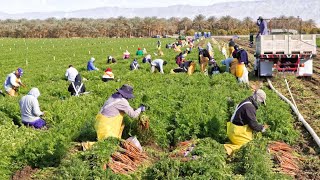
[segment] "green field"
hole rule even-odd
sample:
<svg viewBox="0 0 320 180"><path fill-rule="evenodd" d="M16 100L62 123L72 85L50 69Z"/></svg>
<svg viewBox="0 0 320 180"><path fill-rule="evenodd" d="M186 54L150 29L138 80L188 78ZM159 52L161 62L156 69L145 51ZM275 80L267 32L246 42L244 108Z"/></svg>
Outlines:
<svg viewBox="0 0 320 180"><path fill-rule="evenodd" d="M320 38L317 38L316 41L317 46L320 47Z"/></svg>
<svg viewBox="0 0 320 180"><path fill-rule="evenodd" d="M238 84L233 76L229 74L222 74L216 75L211 78L200 73L198 64L195 74L191 76L184 74L170 74L170 69L176 67L174 57L178 54L164 47L166 43L174 41L174 39L161 39L164 53L163 59L170 63L164 69L165 75L159 73L151 74L149 65L141 63L142 57L137 58L143 69L133 72L129 70L129 64L135 56L131 56L130 60L122 60L122 54L127 48L133 55L138 47L145 47L153 59L157 58L152 54L156 51L156 39L0 39L0 48L1 52L0 61L1 66L0 75L4 82L6 75L21 66L25 70L22 80L28 87L21 88L19 97L0 97L1 120L0 127L0 171L1 179L7 179L18 170L28 165L39 169L33 176L37 179L174 179L182 178L217 179L268 179L291 178L272 171L273 164L266 150L266 144L272 140L280 140L292 144L297 143L298 134L293 125L294 120L290 108L268 89L264 89L267 94L267 107L262 107L257 111L258 121L270 125L270 129L264 134L257 133L254 141L241 149L234 157L228 158L221 144L226 143L226 123L237 104L252 93L250 89ZM98 143L95 148L84 152L80 151L74 152L74 144L85 141L96 141L96 136L93 125L97 114L104 102L115 90L125 83L133 85L135 98L129 102L136 109L142 101L151 108L144 113L150 117L150 132L145 134L137 130L137 121L126 116L125 120L126 126L124 131L123 138L136 135L148 153L156 159L153 163L142 167L138 172L127 176L113 174L111 170L103 171L101 167L108 159L117 145L117 140L111 139ZM18 100L33 87L39 88L41 95L39 99L41 109L48 112L45 118L49 126L49 130L35 130L21 125ZM192 139L201 139L198 146L198 151L200 159L184 163L177 160L168 158L169 148L181 141ZM64 78L64 74L69 64L73 64L84 78L89 79L85 83L87 90L92 92L88 95L79 97L71 97L67 90L68 84ZM100 80L105 67L112 67L116 81L105 83ZM96 59L95 64L101 71L86 72L86 63L92 56ZM106 59L108 55L112 55L118 60L116 64L106 65ZM219 62L223 57L214 44L215 57ZM197 61L198 53L195 49L187 58ZM231 104L226 100L230 99L234 100Z"/></svg>

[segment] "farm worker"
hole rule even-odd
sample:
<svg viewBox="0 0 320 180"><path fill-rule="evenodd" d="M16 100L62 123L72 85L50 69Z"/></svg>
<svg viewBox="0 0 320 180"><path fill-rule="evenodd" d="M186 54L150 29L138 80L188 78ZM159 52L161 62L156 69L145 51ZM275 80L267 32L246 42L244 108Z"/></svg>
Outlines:
<svg viewBox="0 0 320 180"><path fill-rule="evenodd" d="M129 59L130 57L130 51L129 53L127 49L123 54L123 59Z"/></svg>
<svg viewBox="0 0 320 180"><path fill-rule="evenodd" d="M66 71L65 75L66 79L70 82L74 82L77 75L78 75L78 71L72 66L74 65L69 65L69 67Z"/></svg>
<svg viewBox="0 0 320 180"><path fill-rule="evenodd" d="M148 63L146 62L151 63L151 56L149 53L148 55L144 57L142 61L144 63Z"/></svg>
<svg viewBox="0 0 320 180"><path fill-rule="evenodd" d="M186 72L190 75L192 75L195 69L195 65L197 65L192 61L186 61L182 63L181 63L179 67L171 70L172 73L175 73Z"/></svg>
<svg viewBox="0 0 320 180"><path fill-rule="evenodd" d="M248 71L244 63L242 62L241 62L237 64L236 69L236 75L239 83L242 83L250 85L249 84Z"/></svg>
<svg viewBox="0 0 320 180"><path fill-rule="evenodd" d="M95 129L97 133L97 137L98 141L111 137L121 138L124 127L123 118L124 114L128 114L132 118L137 118L141 112L145 111L145 106L141 105L138 109L134 110L129 104L128 100L134 98L133 92L133 88L129 85L125 84L115 93L105 102L98 115L96 116Z"/></svg>
<svg viewBox="0 0 320 180"><path fill-rule="evenodd" d="M82 82L82 79L80 74L79 74L75 77L75 81L73 83L72 81L68 88L68 90L71 94L71 96L78 96L85 92L86 90L85 86Z"/></svg>
<svg viewBox="0 0 320 180"><path fill-rule="evenodd" d="M147 54L147 51L145 47L143 50L143 54Z"/></svg>
<svg viewBox="0 0 320 180"><path fill-rule="evenodd" d="M213 51L212 46L210 42L208 42L207 45L207 49L211 57L213 56Z"/></svg>
<svg viewBox="0 0 320 180"><path fill-rule="evenodd" d="M249 45L251 49L253 46L254 41L253 34L254 33L250 33L249 38Z"/></svg>
<svg viewBox="0 0 320 180"><path fill-rule="evenodd" d="M22 123L27 126L32 126L37 129L39 129L45 126L46 124L46 122L42 119L39 117L44 115L44 112L40 111L39 102L38 103L38 98L40 95L39 89L37 88L32 88L27 95L23 96L19 102L21 114Z"/></svg>
<svg viewBox="0 0 320 180"><path fill-rule="evenodd" d="M159 39L157 42L157 48L159 49L161 46L161 41Z"/></svg>
<svg viewBox="0 0 320 180"><path fill-rule="evenodd" d="M220 68L216 62L217 61L211 61L209 64L209 69L208 74L210 75L219 74L220 72Z"/></svg>
<svg viewBox="0 0 320 180"><path fill-rule="evenodd" d="M212 59L207 49L203 49L200 54L199 56L200 64L200 68L201 72L205 73L207 72L206 68L208 64L209 60L211 60Z"/></svg>
<svg viewBox="0 0 320 180"><path fill-rule="evenodd" d="M228 52L228 57L232 57L232 54L234 50L235 43L233 39L232 38L229 40L229 44L227 45L229 45Z"/></svg>
<svg viewBox="0 0 320 180"><path fill-rule="evenodd" d="M103 76L102 77L102 81L107 82L111 80L114 80L114 75L111 68L107 68L105 71Z"/></svg>
<svg viewBox="0 0 320 180"><path fill-rule="evenodd" d="M263 90L259 89L254 91L253 95L247 98L239 104L237 105L236 109L227 125L227 135L232 144L223 144L226 150L228 155L230 155L236 150L253 139L253 135L252 131L265 132L269 125L262 125L257 122L256 115L256 111L261 103L262 104L266 105L265 101L266 99L266 94Z"/></svg>
<svg viewBox="0 0 320 180"><path fill-rule="evenodd" d="M114 57L110 56L108 56L107 60L107 64L114 63L116 63L116 61Z"/></svg>
<svg viewBox="0 0 320 180"><path fill-rule="evenodd" d="M259 16L259 18L257 20L257 24L259 27L259 31L257 35L257 37L261 36L262 35L268 35L268 31L266 19L265 21L262 17L263 16Z"/></svg>
<svg viewBox="0 0 320 180"><path fill-rule="evenodd" d="M228 56L227 51L226 44L224 44L221 50L222 53L225 57L227 60Z"/></svg>
<svg viewBox="0 0 320 180"><path fill-rule="evenodd" d="M94 66L94 63L95 59L96 58L92 57L91 58L88 62L87 66L87 70L89 71L100 70Z"/></svg>
<svg viewBox="0 0 320 180"><path fill-rule="evenodd" d="M180 46L178 45L179 46L175 46L174 49L175 52L181 52Z"/></svg>
<svg viewBox="0 0 320 180"><path fill-rule="evenodd" d="M162 50L161 49L160 47L158 50L158 54L159 56L163 56L164 54Z"/></svg>
<svg viewBox="0 0 320 180"><path fill-rule="evenodd" d="M133 59L135 60L130 64L130 70L138 70L140 66L137 61L137 59Z"/></svg>
<svg viewBox="0 0 320 180"><path fill-rule="evenodd" d="M143 50L140 49L142 48L138 48L138 51L137 49L136 55L141 56L143 56Z"/></svg>
<svg viewBox="0 0 320 180"><path fill-rule="evenodd" d="M151 64L151 73L154 73L155 71L156 68L160 73L164 74L163 67L163 66L167 64L167 62L161 59L156 59L152 61Z"/></svg>
<svg viewBox="0 0 320 180"><path fill-rule="evenodd" d="M19 87L21 86L25 87L25 85L21 82L21 78L23 74L23 72L22 68L18 68L17 70L7 75L4 85L4 88L8 95L11 96L17 96L17 92Z"/></svg>
<svg viewBox="0 0 320 180"><path fill-rule="evenodd" d="M194 45L193 45L192 41L189 41L188 44L189 44L190 52L191 52Z"/></svg>

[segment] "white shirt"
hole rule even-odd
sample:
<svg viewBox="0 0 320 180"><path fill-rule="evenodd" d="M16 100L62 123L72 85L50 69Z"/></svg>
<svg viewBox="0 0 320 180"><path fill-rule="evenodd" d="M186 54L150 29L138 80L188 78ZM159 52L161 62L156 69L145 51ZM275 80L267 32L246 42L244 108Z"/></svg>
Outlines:
<svg viewBox="0 0 320 180"><path fill-rule="evenodd" d="M5 90L7 91L13 88L13 86L17 87L21 86L17 83L20 82L21 84L21 78L20 80L19 78L17 82L17 77L16 78L15 72L11 73L7 76L7 77L5 81L4 86Z"/></svg>
<svg viewBox="0 0 320 180"><path fill-rule="evenodd" d="M75 81L75 77L78 75L78 71L73 67L71 67L67 69L65 75L67 77L68 81L73 82Z"/></svg>

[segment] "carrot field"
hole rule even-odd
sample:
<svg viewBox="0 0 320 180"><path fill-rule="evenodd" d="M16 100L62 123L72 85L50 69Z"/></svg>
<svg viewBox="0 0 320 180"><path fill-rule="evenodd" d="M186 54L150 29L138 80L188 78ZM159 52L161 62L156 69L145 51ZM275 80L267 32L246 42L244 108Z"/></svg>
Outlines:
<svg viewBox="0 0 320 180"><path fill-rule="evenodd" d="M200 73L200 68L198 64L198 52L196 48L186 58L197 62L196 72L190 76L186 74L170 74L170 69L176 67L174 57L178 54L164 46L175 39L161 39L164 56L159 57L169 62L164 68L165 74L156 73L150 74L150 65L142 63L142 58L134 55L138 47L145 48L152 55L152 59L156 59L156 45L157 39L145 38L118 39L112 38L40 39L0 39L0 62L1 66L0 76L4 82L6 76L18 67L25 69L22 81L28 86L20 89L18 97L0 96L1 121L0 126L0 179L9 179L18 171L28 166L32 168L31 177L35 179L273 179L292 179L292 177L278 172L277 167L267 149L267 144L273 141L283 141L291 145L297 145L301 132L294 127L295 118L291 113L290 107L278 98L276 94L264 86L263 89L267 94L267 106L261 106L257 112L257 118L260 123L271 125L265 134L255 133L255 139L244 147L232 157L228 157L222 145L227 142L226 129L226 123L231 116L237 103L253 93L251 89L237 83L236 79L229 73L223 73L210 77ZM137 170L125 175L115 174L108 168L104 170L102 166L108 162L112 153L118 149L119 140L111 138L95 144L93 148L85 152L76 147L79 143L87 141L96 141L96 134L94 128L95 117L106 99L123 84L133 85L135 98L129 101L132 107L138 108L141 103L147 104L148 110L143 113L150 118L150 129L146 131L139 130L138 121L125 116L124 120L126 125L123 135L123 139L133 136L137 136L149 157L149 161L139 166ZM23 126L21 122L19 103L20 98L27 93L33 87L39 88L41 94L39 101L41 109L47 112L44 118L48 124L48 130L37 130ZM71 63L87 81L84 82L90 94L78 97L71 97L67 89L69 84L63 75ZM179 143L188 140L194 140L196 145L191 155L198 158L185 162L178 158L171 158L172 154ZM112 68L116 80L105 83L101 81L102 71L108 67ZM86 72L87 61L92 57L96 58L95 64L101 71ZM135 57L143 68L136 71L130 71L129 65ZM223 60L223 55L219 52L217 44L213 44L215 58L218 62ZM106 58L110 55L118 59L116 64L106 64ZM127 49L131 54L130 60L122 60L122 53ZM210 39L206 39L197 43L204 46Z"/></svg>

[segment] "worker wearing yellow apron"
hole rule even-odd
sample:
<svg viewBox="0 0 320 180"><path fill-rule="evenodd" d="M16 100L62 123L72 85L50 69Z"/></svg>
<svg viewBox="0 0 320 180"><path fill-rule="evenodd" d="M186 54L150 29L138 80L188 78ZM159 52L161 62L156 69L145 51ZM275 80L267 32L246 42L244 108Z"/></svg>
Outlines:
<svg viewBox="0 0 320 180"><path fill-rule="evenodd" d="M259 89L254 92L254 94L243 101L238 105L235 111L230 120L227 124L227 135L231 143L229 144L223 144L226 150L228 155L231 155L234 151L239 149L245 144L249 142L253 139L253 131L261 132L265 132L269 125L262 125L257 122L256 115L256 111L258 108L259 104L264 103L262 104L266 105L265 101L266 99L266 94L263 90Z"/></svg>
<svg viewBox="0 0 320 180"><path fill-rule="evenodd" d="M134 98L133 93L133 88L130 86L125 84L119 89L117 89L117 92L112 95L104 104L97 116L96 115L95 129L97 133L97 137L98 141L111 137L121 138L124 127L123 118L124 114L128 114L131 118L137 118L141 112L145 111L145 107L141 106L135 110L129 105L128 99Z"/></svg>

